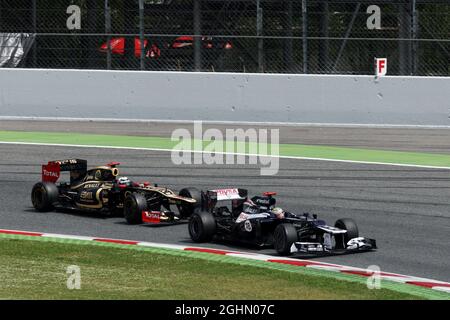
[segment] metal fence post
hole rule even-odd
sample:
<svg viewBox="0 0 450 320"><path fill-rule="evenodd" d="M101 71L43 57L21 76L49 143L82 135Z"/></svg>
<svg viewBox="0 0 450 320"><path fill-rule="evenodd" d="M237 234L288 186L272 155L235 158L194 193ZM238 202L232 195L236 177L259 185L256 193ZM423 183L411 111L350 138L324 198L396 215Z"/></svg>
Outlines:
<svg viewBox="0 0 450 320"><path fill-rule="evenodd" d="M418 70L418 42L416 41L418 34L418 22L416 0L412 0L411 3L411 24L412 28L411 37L413 40L411 46L412 61L411 62L412 66L411 70L412 75L416 75Z"/></svg>
<svg viewBox="0 0 450 320"><path fill-rule="evenodd" d="M408 9L408 4L402 3L398 5L399 7L399 17L398 15L399 23L399 38L402 40L399 40L399 65L400 75L409 75L411 72L411 41L407 39L411 39L411 33L412 28L411 23L412 21L410 13Z"/></svg>
<svg viewBox="0 0 450 320"><path fill-rule="evenodd" d="M258 69L260 73L264 73L264 39L262 38L263 34L263 10L261 6L261 0L257 0L257 17L256 22L257 24L256 29L257 27L258 46L257 44L258 50Z"/></svg>
<svg viewBox="0 0 450 320"><path fill-rule="evenodd" d="M105 31L107 35L107 69L110 70L111 68L112 63L111 42L111 12L109 4L109 0L105 0Z"/></svg>
<svg viewBox="0 0 450 320"><path fill-rule="evenodd" d="M320 40L319 45L319 67L323 70L329 71L330 66L329 61L329 24L329 2L324 2L321 6L323 12L320 18L320 35L323 39Z"/></svg>
<svg viewBox="0 0 450 320"><path fill-rule="evenodd" d="M33 0L32 5L32 21L34 38L32 50L32 67L36 67L37 63L37 47L36 43L37 39L37 1L35 0Z"/></svg>
<svg viewBox="0 0 450 320"><path fill-rule="evenodd" d="M145 31L144 10L144 0L139 0L139 18L140 38L140 68L141 70L145 70L145 42L144 35Z"/></svg>
<svg viewBox="0 0 450 320"><path fill-rule="evenodd" d="M284 53L284 70L289 72L293 71L293 34L293 0L286 0L286 18L285 22L284 27L286 34L285 46L283 51Z"/></svg>
<svg viewBox="0 0 450 320"><path fill-rule="evenodd" d="M195 71L201 71L202 67L202 55L201 48L202 50L201 31L201 0L193 0L194 2L193 10L194 20L194 67Z"/></svg>
<svg viewBox="0 0 450 320"><path fill-rule="evenodd" d="M86 0L86 15L87 23L83 25L85 25L88 32L94 34L99 32L99 28L101 28L103 34L104 30L100 24L102 21L101 15L104 4L103 4L97 0ZM98 53L95 49L98 45L98 37L90 35L83 36L83 33L79 39L87 39L81 42L87 44L83 46L83 59L85 62L85 67L92 69L99 68L98 57Z"/></svg>
<svg viewBox="0 0 450 320"><path fill-rule="evenodd" d="M307 74L308 72L308 38L307 40L308 33L307 29L308 25L307 16L307 0L302 0L302 22L303 42L303 46L302 44L303 52L303 73Z"/></svg>

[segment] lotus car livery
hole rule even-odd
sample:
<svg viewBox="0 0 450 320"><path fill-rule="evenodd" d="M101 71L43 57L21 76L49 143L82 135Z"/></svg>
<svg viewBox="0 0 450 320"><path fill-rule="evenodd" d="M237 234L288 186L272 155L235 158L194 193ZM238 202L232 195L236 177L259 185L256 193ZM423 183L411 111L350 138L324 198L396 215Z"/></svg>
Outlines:
<svg viewBox="0 0 450 320"><path fill-rule="evenodd" d="M51 161L42 166L42 181L35 184L31 193L31 198L34 208L39 211L48 211L58 208L75 209L85 211L96 211L107 214L122 213L129 224L136 224L145 222L154 223L168 222L172 223L189 217L200 203L200 191L194 188L184 188L178 194L168 188L155 185L148 182L134 182L127 178L119 176L118 162L112 162L106 165L87 169L87 160L75 159L59 161ZM70 178L68 182L58 182L62 172L69 172ZM173 205L178 208L177 212L170 210Z"/></svg>
<svg viewBox="0 0 450 320"><path fill-rule="evenodd" d="M192 215L189 222L189 232L192 240L196 242L206 242L214 239L236 241L263 247L272 245L280 255L289 255L296 252L320 254L336 254L366 251L376 249L376 240L360 237L357 225L354 220L347 218L337 220L334 226L329 226L323 220L319 220L316 215L291 213L276 207L275 193L267 192L262 196L255 196L249 200L247 190L235 188L231 189L210 190L202 193L202 209Z"/></svg>

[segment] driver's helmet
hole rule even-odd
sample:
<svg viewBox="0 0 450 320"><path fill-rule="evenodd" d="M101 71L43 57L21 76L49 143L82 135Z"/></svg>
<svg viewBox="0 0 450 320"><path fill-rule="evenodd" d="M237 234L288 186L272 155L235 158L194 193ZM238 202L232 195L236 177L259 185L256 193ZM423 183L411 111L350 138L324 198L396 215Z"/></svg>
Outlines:
<svg viewBox="0 0 450 320"><path fill-rule="evenodd" d="M283 219L285 216L285 212L282 208L278 207L275 207L271 209L271 212L279 219Z"/></svg>
<svg viewBox="0 0 450 320"><path fill-rule="evenodd" d="M131 180L127 177L120 177L118 180L118 184L123 185L127 185L127 186L131 185Z"/></svg>
<svg viewBox="0 0 450 320"><path fill-rule="evenodd" d="M243 203L243 211L244 213L253 214L259 213L259 208L252 200L248 199Z"/></svg>

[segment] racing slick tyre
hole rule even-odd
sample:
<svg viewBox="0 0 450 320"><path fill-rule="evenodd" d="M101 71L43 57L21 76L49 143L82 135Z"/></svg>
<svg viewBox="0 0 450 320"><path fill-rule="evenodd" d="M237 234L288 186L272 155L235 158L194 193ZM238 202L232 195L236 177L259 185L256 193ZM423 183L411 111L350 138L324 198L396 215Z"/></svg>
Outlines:
<svg viewBox="0 0 450 320"><path fill-rule="evenodd" d="M129 224L139 224L143 222L142 217L142 212L147 210L147 200L142 194L138 193L133 193L126 196L124 203L124 216L126 220Z"/></svg>
<svg viewBox="0 0 450 320"><path fill-rule="evenodd" d="M189 225L188 226L189 232L191 239L195 242L206 242L211 241L216 231L216 223L215 219L213 215L207 212L197 212L192 215L189 221Z"/></svg>
<svg viewBox="0 0 450 320"><path fill-rule="evenodd" d="M283 256L290 255L292 251L290 251L292 244L298 241L298 236L296 228L292 224L284 223L277 226L274 231L274 247L278 254Z"/></svg>
<svg viewBox="0 0 450 320"><path fill-rule="evenodd" d="M183 218L187 218L189 217L201 207L201 203L202 199L201 191L194 187L190 187L188 188L184 188L179 192L179 196L190 198L192 198L196 200L195 204L186 203L182 203L177 206L179 211L180 217Z"/></svg>
<svg viewBox="0 0 450 320"><path fill-rule="evenodd" d="M358 228L356 223L353 219L349 218L343 218L336 221L335 226L337 228L347 230L347 231L348 232L343 235L343 240L342 242L342 238L338 237L336 239L336 248L341 249L345 249L345 247L349 240L356 238L360 235L359 234Z"/></svg>
<svg viewBox="0 0 450 320"><path fill-rule="evenodd" d="M33 186L31 194L31 198L33 206L37 211L44 212L50 211L54 209L54 204L57 202L59 193L57 186L53 183L47 182L39 182Z"/></svg>

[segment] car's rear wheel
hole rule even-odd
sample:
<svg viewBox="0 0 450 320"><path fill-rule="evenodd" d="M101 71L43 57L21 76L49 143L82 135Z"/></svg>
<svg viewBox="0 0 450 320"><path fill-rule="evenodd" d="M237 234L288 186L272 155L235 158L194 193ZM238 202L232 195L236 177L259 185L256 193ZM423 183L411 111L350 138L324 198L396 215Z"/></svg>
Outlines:
<svg viewBox="0 0 450 320"><path fill-rule="evenodd" d="M343 218L338 220L337 220L335 224L335 227L340 229L347 230L347 232L342 236L344 237L336 237L336 248L340 249L344 249L349 240L359 237L359 231L356 223L353 219L349 218Z"/></svg>
<svg viewBox="0 0 450 320"><path fill-rule="evenodd" d="M178 210L181 218L187 218L189 217L201 207L201 203L202 199L201 195L201 191L194 187L188 187L190 188L185 188L181 190L180 189L179 196L180 196L188 198L192 198L196 200L196 203L191 203L183 202L178 205Z"/></svg>
<svg viewBox="0 0 450 320"><path fill-rule="evenodd" d="M284 223L277 226L274 231L274 247L278 254L285 256L291 254L291 248L293 244L298 240L298 236L296 228L292 224Z"/></svg>
<svg viewBox="0 0 450 320"><path fill-rule="evenodd" d="M133 193L128 195L127 195L124 201L124 216L126 220L129 224L139 224L143 222L142 217L142 212L147 210L147 202L145 198L142 194L138 193Z"/></svg>
<svg viewBox="0 0 450 320"><path fill-rule="evenodd" d="M207 212L199 212L193 214L190 219L188 228L191 239L195 242L206 242L211 241L216 231L216 223L215 219L213 215Z"/></svg>
<svg viewBox="0 0 450 320"><path fill-rule="evenodd" d="M59 191L57 187L54 183L46 182L39 182L33 186L31 194L31 198L33 206L37 211L44 212L50 211L54 209L54 205L58 199Z"/></svg>

